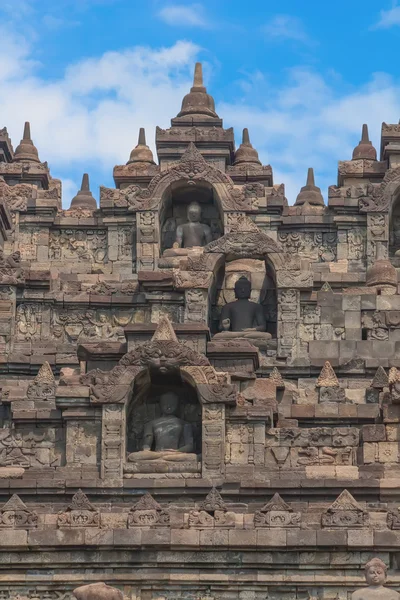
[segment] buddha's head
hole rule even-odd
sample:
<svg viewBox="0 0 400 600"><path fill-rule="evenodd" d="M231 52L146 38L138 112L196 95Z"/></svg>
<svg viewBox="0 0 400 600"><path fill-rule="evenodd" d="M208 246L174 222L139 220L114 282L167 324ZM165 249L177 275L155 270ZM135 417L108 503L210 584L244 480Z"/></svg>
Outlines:
<svg viewBox="0 0 400 600"><path fill-rule="evenodd" d="M189 204L187 211L187 217L190 223L191 222L200 222L201 216L201 208L199 203L195 201L194 201Z"/></svg>
<svg viewBox="0 0 400 600"><path fill-rule="evenodd" d="M238 279L238 280L235 284L235 297L238 299L249 299L251 294L251 284L249 280L245 277L243 276Z"/></svg>
<svg viewBox="0 0 400 600"><path fill-rule="evenodd" d="M159 400L161 411L163 416L176 415L179 407L179 398L175 393L171 392L166 392L160 396L160 402Z"/></svg>
<svg viewBox="0 0 400 600"><path fill-rule="evenodd" d="M368 585L373 586L377 586L385 584L386 578L387 568L384 562L378 558L372 558L365 566L365 577Z"/></svg>

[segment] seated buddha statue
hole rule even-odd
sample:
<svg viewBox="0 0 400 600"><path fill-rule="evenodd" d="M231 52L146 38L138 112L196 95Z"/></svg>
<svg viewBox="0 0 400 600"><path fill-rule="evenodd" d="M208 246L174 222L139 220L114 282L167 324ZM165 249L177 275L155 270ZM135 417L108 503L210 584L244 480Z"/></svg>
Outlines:
<svg viewBox="0 0 400 600"><path fill-rule="evenodd" d="M128 454L128 462L134 462L153 461L158 460L180 462L197 461L197 456L194 452L194 441L192 425L176 416L179 408L179 398L174 392L167 392L161 395L159 403L161 411L161 416L148 422L144 427L143 442L143 450Z"/></svg>
<svg viewBox="0 0 400 600"><path fill-rule="evenodd" d="M178 226L176 232L176 239L173 247L164 251L164 257L186 256L189 248L202 247L212 241L211 230L209 226L201 222L201 208L198 202L193 201L189 205L187 211L187 216L188 222Z"/></svg>
<svg viewBox="0 0 400 600"><path fill-rule="evenodd" d="M387 568L384 562L378 558L372 558L365 566L365 576L368 587L361 588L353 593L350 600L400 600L400 595L399 593L384 586L386 580Z"/></svg>
<svg viewBox="0 0 400 600"><path fill-rule="evenodd" d="M225 305L222 309L220 321L220 326L221 332L214 335L213 339L232 339L243 338L251 340L266 340L271 339L271 334L266 332L267 322L261 305L249 300L251 293L251 283L246 277L242 276L238 280L235 285L235 294L236 300Z"/></svg>

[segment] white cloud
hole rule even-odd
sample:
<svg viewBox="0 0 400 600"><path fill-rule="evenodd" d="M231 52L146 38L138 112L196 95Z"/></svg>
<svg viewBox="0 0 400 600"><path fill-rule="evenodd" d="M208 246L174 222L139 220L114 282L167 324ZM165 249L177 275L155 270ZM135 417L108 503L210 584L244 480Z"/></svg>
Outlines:
<svg viewBox="0 0 400 600"><path fill-rule="evenodd" d="M182 4L175 4L166 6L159 11L158 15L166 24L173 26L179 26L200 27L205 28L209 25L205 16L203 6L199 4L186 5Z"/></svg>
<svg viewBox="0 0 400 600"><path fill-rule="evenodd" d="M64 204L68 206L71 198L77 191L81 172L95 173L97 178L92 177L92 192L97 195L97 182L109 183L114 164L124 164L136 142L139 127L145 127L149 145L153 146L155 126L168 127L170 119L178 113L182 99L191 86L192 70L200 48L190 42L180 41L167 48L135 47L82 60L69 66L57 81L42 78L37 64L31 62L31 50L27 42L5 31L0 33L4 51L0 55L0 127L7 126L15 147L20 140L24 121L30 119L33 138L42 160L48 160L54 176L65 175ZM317 183L324 190L336 181L337 161L350 158L352 150L360 138L362 123L368 122L372 139L378 149L381 121L397 122L400 114L400 83L383 74L374 74L368 83L356 89L347 87L336 74L328 73L324 76L306 68L296 68L283 75L284 82L277 85L269 74L259 71L237 84L243 98L216 106L227 127L234 126L238 137L242 127L249 127L252 141L264 163L273 165L275 183L285 182L289 201L293 202L299 189L305 182L307 167L315 167Z"/></svg>
<svg viewBox="0 0 400 600"><path fill-rule="evenodd" d="M7 50L0 55L0 102L1 126L7 126L15 147L21 137L24 121L29 119L33 138L42 160L48 160L54 174L73 169L90 170L91 166L110 175L113 165L127 162L130 151L136 144L139 127L144 126L151 146L156 125L167 127L170 119L179 112L182 98L191 85L192 70L198 49L193 43L181 41L168 48L155 49L143 47L137 47L119 52L108 52L97 58L87 59L69 66L59 80L47 81L39 76L29 59L29 46L7 34Z"/></svg>
<svg viewBox="0 0 400 600"><path fill-rule="evenodd" d="M305 30L302 21L296 17L285 14L280 14L273 17L262 29L268 38L284 40L288 40L288 39L304 43L310 43L310 39Z"/></svg>
<svg viewBox="0 0 400 600"><path fill-rule="evenodd" d="M288 201L293 203L300 189L305 183L307 167L314 167L317 183L326 195L327 187L336 182L337 160L350 160L352 151L360 139L362 123L369 124L370 136L379 153L380 130L382 121L397 123L400 112L400 84L381 74L373 75L369 83L359 88L339 93L332 83L332 76L325 77L310 70L302 68L291 70L286 83L278 88L269 81L269 95L263 106L261 100L255 103L251 85L241 87L246 92L244 98L235 104L224 104L217 107L219 114L223 116L226 123L235 127L237 135L243 127L249 127L252 144L258 149L262 162L272 164L275 183L285 182ZM260 80L258 76L256 85L260 87Z"/></svg>
<svg viewBox="0 0 400 600"><path fill-rule="evenodd" d="M377 23L373 28L385 28L385 29L400 25L400 6L394 6L392 9L380 11L380 17Z"/></svg>

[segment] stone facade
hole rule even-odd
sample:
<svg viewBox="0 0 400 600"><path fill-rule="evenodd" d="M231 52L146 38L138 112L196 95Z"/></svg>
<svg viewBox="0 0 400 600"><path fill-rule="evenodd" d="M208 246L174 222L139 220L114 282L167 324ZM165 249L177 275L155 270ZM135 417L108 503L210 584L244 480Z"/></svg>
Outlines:
<svg viewBox="0 0 400 600"><path fill-rule="evenodd" d="M363 565L378 557L388 566L387 586L400 591L399 553L400 535L400 294L396 271L400 268L400 126L383 124L380 161L365 128L351 160L339 162L338 185L332 185L325 205L311 168L294 206L288 206L283 183L274 183L272 167L262 165L245 129L241 146L236 151L232 129L224 129L196 66L194 85L168 130L156 129L157 165L142 131L126 165L114 167L115 188L101 188L99 208L90 191L87 175L69 210L61 209L61 182L52 178L31 139L29 124L15 152L5 129L0 130L0 421L0 598L69 600L76 587L77 598L102 597L111 585L133 600L347 599L364 584ZM261 305L267 326L263 335L218 336L222 306L235 300L235 285L243 275L251 282L251 300ZM204 247L176 248L176 229L184 223L190 202L200 204L202 225L212 238ZM186 445L175 448L156 441L164 434L164 418L185 432ZM161 401L166 392L178 402L177 416L164 415Z"/></svg>

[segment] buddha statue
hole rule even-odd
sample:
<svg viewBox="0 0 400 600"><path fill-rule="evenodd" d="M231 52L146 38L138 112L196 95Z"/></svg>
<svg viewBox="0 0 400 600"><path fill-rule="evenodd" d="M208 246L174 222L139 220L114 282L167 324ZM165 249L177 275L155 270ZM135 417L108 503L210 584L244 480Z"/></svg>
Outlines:
<svg viewBox="0 0 400 600"><path fill-rule="evenodd" d="M383 585L386 580L387 568L384 562L378 558L372 558L365 566L365 576L368 587L361 588L353 593L350 600L400 600L400 595L398 592L391 590Z"/></svg>
<svg viewBox="0 0 400 600"><path fill-rule="evenodd" d="M194 441L192 425L176 416L179 408L179 398L174 392L167 392L161 395L159 403L161 411L161 416L147 423L144 428L143 441L143 449L128 455L128 462L159 461L189 462L197 461L197 456L194 452Z"/></svg>
<svg viewBox="0 0 400 600"><path fill-rule="evenodd" d="M199 203L194 201L189 204L187 211L187 216L188 222L178 226L176 230L176 240L172 248L165 251L163 255L167 257L180 256L186 256L188 253L187 249L191 248L202 247L212 241L211 228L207 225L200 222L201 216L201 208Z"/></svg>
<svg viewBox="0 0 400 600"><path fill-rule="evenodd" d="M235 284L235 294L236 300L225 305L222 309L220 321L220 326L221 332L216 334L213 339L227 339L244 338L252 340L267 340L271 338L271 334L266 332L267 324L262 305L249 300L251 293L251 283L246 277L242 276Z"/></svg>

